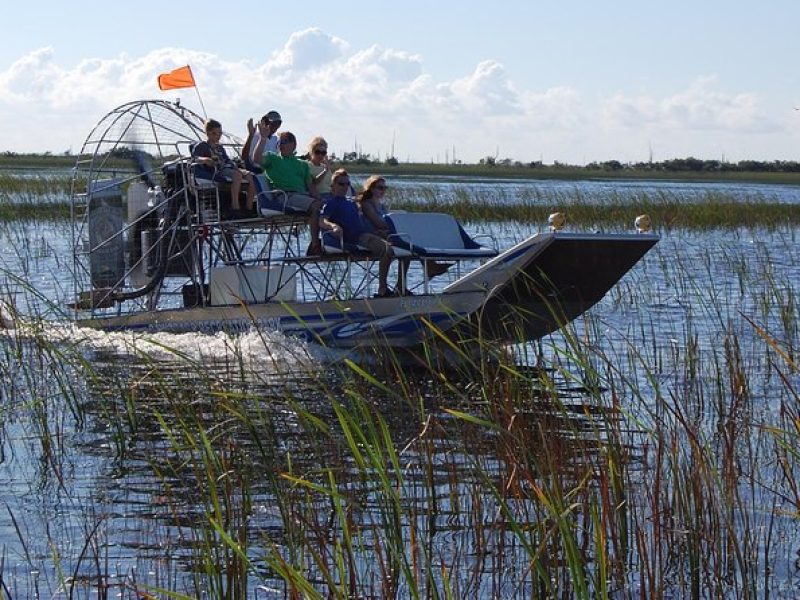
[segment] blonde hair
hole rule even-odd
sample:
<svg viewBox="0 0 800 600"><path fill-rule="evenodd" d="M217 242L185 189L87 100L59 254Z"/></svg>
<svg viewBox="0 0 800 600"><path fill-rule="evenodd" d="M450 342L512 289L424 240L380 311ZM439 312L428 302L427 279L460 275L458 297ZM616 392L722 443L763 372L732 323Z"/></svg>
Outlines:
<svg viewBox="0 0 800 600"><path fill-rule="evenodd" d="M308 150L309 156L312 156L316 147L320 145L324 145L327 150L328 145L327 141L321 136L314 136L310 141L308 145Z"/></svg>

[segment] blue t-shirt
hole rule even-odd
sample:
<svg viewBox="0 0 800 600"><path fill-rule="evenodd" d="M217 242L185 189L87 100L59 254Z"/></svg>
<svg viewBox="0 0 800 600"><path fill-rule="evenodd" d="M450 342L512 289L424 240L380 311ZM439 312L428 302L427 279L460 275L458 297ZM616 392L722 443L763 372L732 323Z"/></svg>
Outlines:
<svg viewBox="0 0 800 600"><path fill-rule="evenodd" d="M227 167L233 167L233 164L229 158L223 146L218 144L212 146L208 141L202 141L195 146L192 152L192 157L207 157L217 159L218 165L216 169L204 164L199 164L194 165L194 172L195 176L201 179L214 179L218 172Z"/></svg>
<svg viewBox="0 0 800 600"><path fill-rule="evenodd" d="M338 196L332 196L324 205L321 212L321 216L342 227L344 240L346 243L357 244L360 236L365 231L358 208L356 203L344 197Z"/></svg>

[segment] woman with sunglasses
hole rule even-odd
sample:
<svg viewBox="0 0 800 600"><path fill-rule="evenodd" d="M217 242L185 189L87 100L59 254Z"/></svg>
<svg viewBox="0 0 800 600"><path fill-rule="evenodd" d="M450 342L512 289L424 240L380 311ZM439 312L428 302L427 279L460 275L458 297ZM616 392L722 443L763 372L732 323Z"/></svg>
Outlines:
<svg viewBox="0 0 800 600"><path fill-rule="evenodd" d="M309 142L307 158L305 157L308 163L314 185L320 196L323 202L331 195L332 174L328 157L328 145L325 139L320 136L316 136Z"/></svg>
<svg viewBox="0 0 800 600"><path fill-rule="evenodd" d="M383 201L387 188L386 182L383 176L376 175L372 175L366 181L362 190L356 197L356 202L363 217L365 227L370 231L386 239L389 234L389 229L387 224L383 217L388 212L384 206Z"/></svg>
<svg viewBox="0 0 800 600"><path fill-rule="evenodd" d="M366 181L362 190L356 197L356 203L362 218L362 222L365 230L385 240L389 237L390 231L388 225L383 217L387 212L382 202L387 188L385 179L378 175L372 175ZM410 259L398 259L398 275L395 293L399 295L410 295L406 285L408 269L410 265Z"/></svg>
<svg viewBox="0 0 800 600"><path fill-rule="evenodd" d="M385 177L378 175L372 175L366 180L363 190L355 197L364 222L365 228L369 231L387 240L390 233L388 225L383 217L388 211L383 203L387 188ZM411 293L407 288L407 274L410 264L410 258L399 259L398 278L396 289L400 295L410 295ZM427 264L428 277L434 277L445 273L453 263L441 263L432 261Z"/></svg>

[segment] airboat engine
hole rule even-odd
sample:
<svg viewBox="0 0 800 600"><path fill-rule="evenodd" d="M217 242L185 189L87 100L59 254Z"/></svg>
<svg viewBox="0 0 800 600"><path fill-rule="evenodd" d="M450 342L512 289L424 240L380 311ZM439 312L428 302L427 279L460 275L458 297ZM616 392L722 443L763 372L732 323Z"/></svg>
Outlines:
<svg viewBox="0 0 800 600"><path fill-rule="evenodd" d="M129 235L127 261L129 276L129 285L134 288L143 286L150 280L145 271L145 265L142 259L142 240L143 232L138 228L134 228ZM127 192L127 219L129 224L136 223L144 213L148 211L149 207L148 203L151 196L151 189L145 182L139 181L130 182Z"/></svg>
<svg viewBox="0 0 800 600"><path fill-rule="evenodd" d="M89 188L88 221L89 243L91 249L90 260L90 270L92 286L96 289L113 288L121 284L125 273L125 245L123 237L124 220L123 215L121 181L112 179L93 181Z"/></svg>

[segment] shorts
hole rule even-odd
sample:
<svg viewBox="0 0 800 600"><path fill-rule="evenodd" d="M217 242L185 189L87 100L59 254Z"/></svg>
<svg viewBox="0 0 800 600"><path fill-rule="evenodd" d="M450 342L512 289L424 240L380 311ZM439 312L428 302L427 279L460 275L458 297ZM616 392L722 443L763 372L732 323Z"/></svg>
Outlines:
<svg viewBox="0 0 800 600"><path fill-rule="evenodd" d="M382 258L386 256L392 257L393 255L390 243L379 236L375 234L366 232L361 234L358 239L358 243L369 250L372 255Z"/></svg>
<svg viewBox="0 0 800 600"><path fill-rule="evenodd" d="M286 207L294 210L308 212L316 199L306 194L295 192L287 192ZM280 199L279 195L277 199Z"/></svg>
<svg viewBox="0 0 800 600"><path fill-rule="evenodd" d="M233 179L234 175L234 171L239 171L238 167L227 165L215 171L213 179L215 182L224 183L230 183Z"/></svg>

